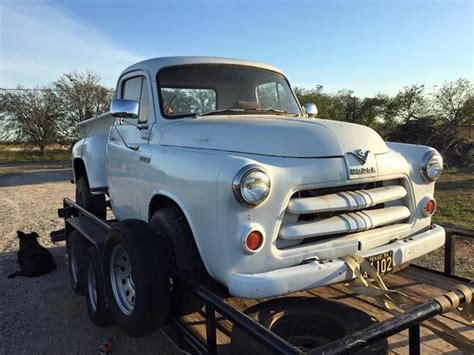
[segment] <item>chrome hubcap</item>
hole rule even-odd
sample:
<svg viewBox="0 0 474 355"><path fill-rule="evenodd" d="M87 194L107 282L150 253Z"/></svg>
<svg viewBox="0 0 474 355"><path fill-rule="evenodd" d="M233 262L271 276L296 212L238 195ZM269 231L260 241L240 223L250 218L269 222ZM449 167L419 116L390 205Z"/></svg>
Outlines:
<svg viewBox="0 0 474 355"><path fill-rule="evenodd" d="M122 245L116 245L112 251L110 265L110 275L112 288L115 300L118 306L123 313L128 315L133 311L135 302L135 287L132 275L132 268L128 254Z"/></svg>
<svg viewBox="0 0 474 355"><path fill-rule="evenodd" d="M88 294L92 308L95 312L97 309L97 289L96 278L92 263L89 263L88 272Z"/></svg>

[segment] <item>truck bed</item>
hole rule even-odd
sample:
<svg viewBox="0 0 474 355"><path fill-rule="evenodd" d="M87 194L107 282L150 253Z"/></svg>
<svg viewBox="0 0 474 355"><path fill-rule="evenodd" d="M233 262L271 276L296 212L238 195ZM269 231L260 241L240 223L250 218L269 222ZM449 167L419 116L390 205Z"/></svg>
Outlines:
<svg viewBox="0 0 474 355"><path fill-rule="evenodd" d="M385 276L384 280L389 288L404 292L418 301L426 301L442 294L460 282L453 279L411 266L398 273ZM377 305L373 298L362 296L357 296L352 293L342 284L337 284L329 286L290 294L289 296L303 296L312 297L317 296L327 299L336 301L361 310L380 321L386 320L393 315L386 310ZM429 330L422 326L420 331L421 343L421 352L427 354L439 353L463 354L460 350L439 338ZM194 335L204 343L206 342L206 324L204 312L200 311L179 319ZM469 339L474 339L474 328L470 327L464 319L454 312L435 317L452 329L461 333ZM217 326L217 341L219 354L230 354L230 337L232 324L217 314L216 318ZM388 338L390 354L408 354L408 330L407 330ZM232 297L225 301L242 311L264 300L247 299Z"/></svg>

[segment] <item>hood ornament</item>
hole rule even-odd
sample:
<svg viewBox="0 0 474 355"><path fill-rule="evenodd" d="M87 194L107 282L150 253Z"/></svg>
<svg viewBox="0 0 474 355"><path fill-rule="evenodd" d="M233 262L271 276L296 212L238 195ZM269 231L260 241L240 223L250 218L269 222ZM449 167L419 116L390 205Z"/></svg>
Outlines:
<svg viewBox="0 0 474 355"><path fill-rule="evenodd" d="M357 149L348 153L352 155L363 165L365 164L368 158L370 151L368 150L365 151L361 149Z"/></svg>

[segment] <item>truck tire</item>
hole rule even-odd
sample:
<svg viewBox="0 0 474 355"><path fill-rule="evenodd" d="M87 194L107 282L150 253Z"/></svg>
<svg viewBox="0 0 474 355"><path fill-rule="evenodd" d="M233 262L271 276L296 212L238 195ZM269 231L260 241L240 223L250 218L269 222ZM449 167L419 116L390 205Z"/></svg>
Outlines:
<svg viewBox="0 0 474 355"><path fill-rule="evenodd" d="M95 195L91 194L88 181L86 176L81 176L76 183L76 203L87 210L96 216L102 219L106 219L106 203L104 194Z"/></svg>
<svg viewBox="0 0 474 355"><path fill-rule="evenodd" d="M103 274L100 261L100 256L95 246L90 246L86 254L87 268L86 281L86 303L89 316L93 323L98 326L106 326L111 324L110 312L107 306L106 302L104 282Z"/></svg>
<svg viewBox="0 0 474 355"><path fill-rule="evenodd" d="M375 321L367 314L359 310L340 303L316 297L289 297L275 299L255 305L244 312L249 316L287 341L303 351L308 351L313 348L321 346L372 325ZM231 335L231 350L233 354L249 353L254 354L274 354L238 327L234 325ZM388 344L386 339L371 345L367 348L352 353L354 354L386 354L388 350Z"/></svg>
<svg viewBox="0 0 474 355"><path fill-rule="evenodd" d="M150 225L160 239L168 250L171 258L171 264L185 276L204 284L208 278L207 272L203 264L195 243L193 234L185 217L178 207L172 207L162 208L155 212L150 220ZM203 302L184 284L178 280L173 280L173 285L170 312L177 317L196 312L202 308Z"/></svg>
<svg viewBox="0 0 474 355"><path fill-rule="evenodd" d="M68 263L68 267L71 283L72 288L77 294L84 295L86 282L86 254L90 244L78 231L74 230L69 234L67 241Z"/></svg>
<svg viewBox="0 0 474 355"><path fill-rule="evenodd" d="M169 313L170 291L169 257L166 250L148 224L143 221L131 219L117 222L108 233L104 247L104 274L107 297L110 303L110 312L115 323L131 337L148 335L165 324Z"/></svg>

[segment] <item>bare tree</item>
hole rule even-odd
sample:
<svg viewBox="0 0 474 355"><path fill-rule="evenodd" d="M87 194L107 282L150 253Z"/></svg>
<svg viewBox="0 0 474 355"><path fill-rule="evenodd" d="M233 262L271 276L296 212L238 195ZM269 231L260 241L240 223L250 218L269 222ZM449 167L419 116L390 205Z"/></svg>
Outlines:
<svg viewBox="0 0 474 355"><path fill-rule="evenodd" d="M89 71L83 73L75 72L63 74L53 85L61 108L65 114L63 122L61 126L61 134L68 139L74 139L78 137L77 124L82 121L97 115L108 111L113 91L106 88L100 84L100 76Z"/></svg>
<svg viewBox="0 0 474 355"><path fill-rule="evenodd" d="M460 79L454 82L447 82L431 94L431 101L422 96L422 91L411 86L412 90L405 90L404 101L402 100L401 111L406 113L405 121L389 133L389 139L408 143L429 145L434 147L444 156L446 164L458 166L468 166L471 162L470 154L473 144L459 135L459 125L472 123L474 118L474 98L472 85L468 80ZM400 99L400 92L396 98Z"/></svg>
<svg viewBox="0 0 474 355"><path fill-rule="evenodd" d="M50 88L46 88L31 90L25 90L18 86L18 90L6 92L0 94L0 122L2 125L2 133L0 139L19 141L32 144L38 148L43 156L45 153L47 145L57 142L58 134L58 127L60 122L61 112L54 91Z"/></svg>
<svg viewBox="0 0 474 355"><path fill-rule="evenodd" d="M474 90L472 85L469 80L463 79L458 79L457 81L444 83L433 95L434 111L441 121L455 125L458 125L468 123L472 123L474 119Z"/></svg>

